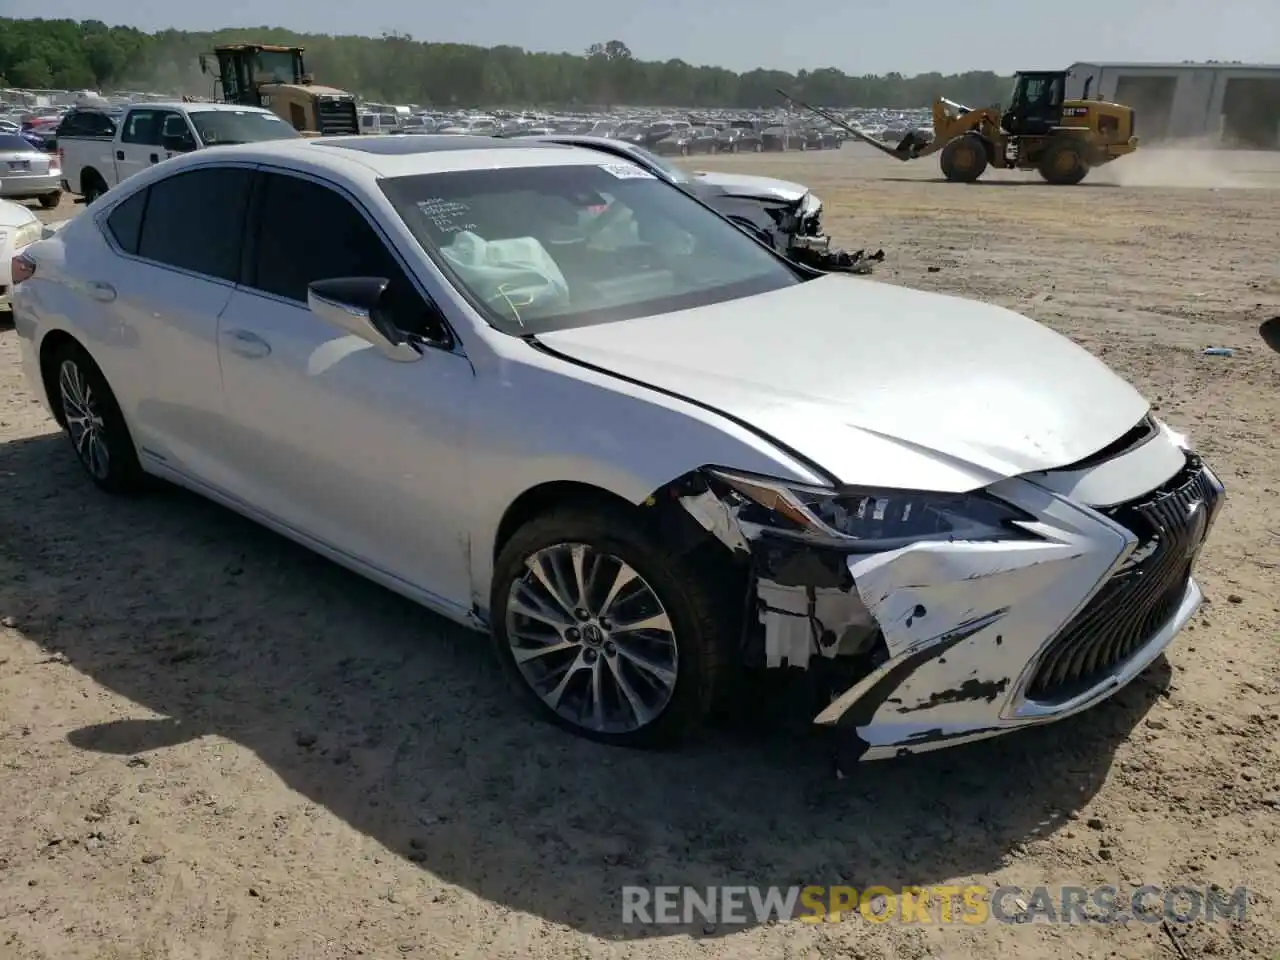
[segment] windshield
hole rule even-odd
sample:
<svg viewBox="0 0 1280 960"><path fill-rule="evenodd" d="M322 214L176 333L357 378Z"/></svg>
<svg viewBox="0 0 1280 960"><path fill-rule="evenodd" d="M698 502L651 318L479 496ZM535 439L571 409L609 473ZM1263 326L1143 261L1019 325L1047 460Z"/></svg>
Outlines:
<svg viewBox="0 0 1280 960"><path fill-rule="evenodd" d="M464 171L393 178L380 181L380 187L426 251L495 328L512 335L527 335L684 310L760 294L800 283L797 274L739 228L647 171L621 161L596 164Z"/></svg>
<svg viewBox="0 0 1280 960"><path fill-rule="evenodd" d="M193 111L187 114L204 144L209 146L246 143L280 139L298 138L301 134L274 114L258 111L221 110L217 111Z"/></svg>
<svg viewBox="0 0 1280 960"><path fill-rule="evenodd" d="M255 72L254 81L263 82L295 83L299 79L296 75L296 59L294 51L258 51L255 56L254 68Z"/></svg>
<svg viewBox="0 0 1280 960"><path fill-rule="evenodd" d="M663 171L674 183L692 183L694 178L690 174L659 155L641 147L635 146L627 151L642 157L644 161L655 168Z"/></svg>

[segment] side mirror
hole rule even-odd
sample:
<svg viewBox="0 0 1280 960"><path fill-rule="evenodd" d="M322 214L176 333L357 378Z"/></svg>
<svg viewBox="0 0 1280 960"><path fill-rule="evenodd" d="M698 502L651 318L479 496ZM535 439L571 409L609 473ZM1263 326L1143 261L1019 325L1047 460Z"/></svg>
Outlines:
<svg viewBox="0 0 1280 960"><path fill-rule="evenodd" d="M332 326L363 339L378 348L381 353L389 359L401 362L409 362L421 359L421 351L387 319L380 305L389 282L386 278L366 277L343 277L312 282L308 287L308 308L311 313Z"/></svg>
<svg viewBox="0 0 1280 960"><path fill-rule="evenodd" d="M166 151L180 153L190 152L196 149L196 145L192 137L188 134L164 134L162 137L162 146Z"/></svg>

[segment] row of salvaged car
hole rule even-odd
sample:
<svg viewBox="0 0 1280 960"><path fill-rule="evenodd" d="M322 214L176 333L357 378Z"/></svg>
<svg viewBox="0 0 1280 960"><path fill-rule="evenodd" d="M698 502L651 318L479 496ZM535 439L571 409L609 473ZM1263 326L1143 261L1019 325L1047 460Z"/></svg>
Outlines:
<svg viewBox="0 0 1280 960"><path fill-rule="evenodd" d="M621 125L616 129L597 132L611 138L642 146L656 153L667 155L682 155L797 150L840 149L845 138L843 132L831 129L778 125L762 127L749 121L735 121L726 127L698 126L684 121L663 121L644 125ZM550 131L537 128L506 135L547 135Z"/></svg>

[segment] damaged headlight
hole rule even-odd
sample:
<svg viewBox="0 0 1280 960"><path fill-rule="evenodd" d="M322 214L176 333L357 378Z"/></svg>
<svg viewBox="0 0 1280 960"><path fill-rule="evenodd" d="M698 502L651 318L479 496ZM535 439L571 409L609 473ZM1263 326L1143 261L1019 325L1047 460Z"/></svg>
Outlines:
<svg viewBox="0 0 1280 960"><path fill-rule="evenodd" d="M718 470L710 475L724 485L716 492L736 516L739 523L791 536L830 541L847 549L877 552L921 541L987 541L1035 538L1022 524L1034 522L1033 516L985 493L955 494L906 490L879 490L856 488L834 490L806 487Z"/></svg>

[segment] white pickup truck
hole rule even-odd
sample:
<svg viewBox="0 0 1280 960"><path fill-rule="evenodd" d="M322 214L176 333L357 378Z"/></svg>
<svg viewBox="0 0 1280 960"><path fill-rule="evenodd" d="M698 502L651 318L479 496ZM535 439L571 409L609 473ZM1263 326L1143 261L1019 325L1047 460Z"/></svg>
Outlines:
<svg viewBox="0 0 1280 960"><path fill-rule="evenodd" d="M62 164L64 190L82 195L88 203L129 176L177 154L218 145L300 137L297 130L266 109L228 104L179 102L133 104L118 115L96 108L79 108L68 113L57 130L57 145Z"/></svg>

